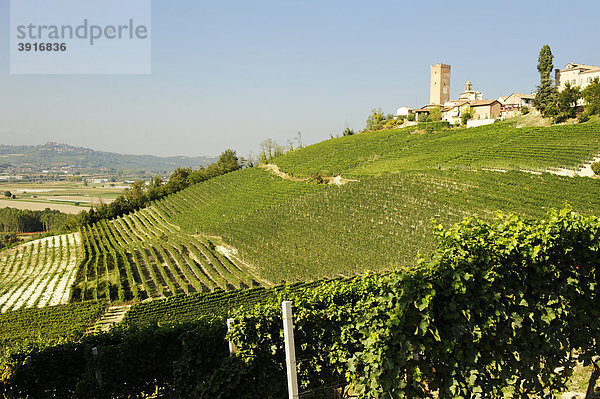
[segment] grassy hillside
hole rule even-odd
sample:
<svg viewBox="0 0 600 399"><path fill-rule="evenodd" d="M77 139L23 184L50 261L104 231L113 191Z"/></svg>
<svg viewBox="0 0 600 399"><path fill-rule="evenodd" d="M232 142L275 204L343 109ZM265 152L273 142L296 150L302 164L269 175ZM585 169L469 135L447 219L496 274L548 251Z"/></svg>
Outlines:
<svg viewBox="0 0 600 399"><path fill-rule="evenodd" d="M448 225L470 215L488 218L499 210L527 217L542 217L548 209L571 204L576 211L587 214L599 214L598 179L561 177L546 173L538 175L516 171L520 169L545 170L552 167L576 168L600 152L600 124L592 123L570 126L517 128L512 123L500 123L479 128L448 130L430 133L411 131L407 129L367 133L331 140L292 152L274 161L285 171L300 176L306 176L316 171L330 175L337 173L358 179L340 187L285 179L259 168L241 170L201 183L154 203L150 207L115 220L96 224L81 231L82 258L71 296L76 301L103 298L118 302L222 290L239 289L354 274L365 270L382 271L414 265L418 255L427 257L434 251L431 220ZM482 170L484 167L512 170L506 173Z"/></svg>
<svg viewBox="0 0 600 399"><path fill-rule="evenodd" d="M356 177L394 173L400 170L411 170L460 168L464 169L497 168L517 170L522 169L544 171L549 168L563 167L573 169L600 153L600 124L593 122L580 125L516 128L514 122L508 121L476 128L443 130L439 132L426 133L409 128L365 133L328 140L285 155L274 160L281 170L295 176L309 176L314 173L329 175L340 174L345 177Z"/></svg>

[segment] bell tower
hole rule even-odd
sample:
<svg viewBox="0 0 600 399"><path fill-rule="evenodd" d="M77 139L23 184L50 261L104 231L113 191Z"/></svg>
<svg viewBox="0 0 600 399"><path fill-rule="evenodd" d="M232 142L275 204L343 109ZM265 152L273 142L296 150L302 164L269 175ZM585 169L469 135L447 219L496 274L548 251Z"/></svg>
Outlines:
<svg viewBox="0 0 600 399"><path fill-rule="evenodd" d="M431 65L430 94L430 105L442 105L450 99L450 76L451 66L444 64Z"/></svg>

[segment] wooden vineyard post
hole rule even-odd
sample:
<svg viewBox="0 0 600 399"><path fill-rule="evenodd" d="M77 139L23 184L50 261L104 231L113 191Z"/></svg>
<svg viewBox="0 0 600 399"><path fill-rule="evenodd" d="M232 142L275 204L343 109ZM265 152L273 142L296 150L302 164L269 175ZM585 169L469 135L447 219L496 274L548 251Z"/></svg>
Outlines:
<svg viewBox="0 0 600 399"><path fill-rule="evenodd" d="M289 399L299 399L296 367L295 345L294 340L292 314L292 305L291 301L284 301L282 304L282 309L285 345L286 363Z"/></svg>
<svg viewBox="0 0 600 399"><path fill-rule="evenodd" d="M237 351L237 349L233 341L228 341L229 347L230 356L233 356ZM227 327L228 333L231 329L232 324L233 326L234 319L232 318L228 318L227 321Z"/></svg>

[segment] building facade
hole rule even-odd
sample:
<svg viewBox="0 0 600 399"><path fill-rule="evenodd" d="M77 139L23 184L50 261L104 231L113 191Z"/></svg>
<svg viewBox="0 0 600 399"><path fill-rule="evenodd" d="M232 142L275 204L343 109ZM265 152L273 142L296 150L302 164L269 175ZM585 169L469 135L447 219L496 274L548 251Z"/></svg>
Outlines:
<svg viewBox="0 0 600 399"><path fill-rule="evenodd" d="M600 78L600 67L582 64L568 63L565 68L561 70L557 69L555 71L555 80L556 86L559 91L563 90L568 82L572 86L578 86L583 88L590 84L595 78Z"/></svg>
<svg viewBox="0 0 600 399"><path fill-rule="evenodd" d="M450 74L451 66L444 64L431 65L430 92L430 105L442 105L450 99Z"/></svg>
<svg viewBox="0 0 600 399"><path fill-rule="evenodd" d="M479 100L475 101L471 101L469 105L473 112L473 120L490 119L494 119L499 117L501 113L501 104L496 100Z"/></svg>

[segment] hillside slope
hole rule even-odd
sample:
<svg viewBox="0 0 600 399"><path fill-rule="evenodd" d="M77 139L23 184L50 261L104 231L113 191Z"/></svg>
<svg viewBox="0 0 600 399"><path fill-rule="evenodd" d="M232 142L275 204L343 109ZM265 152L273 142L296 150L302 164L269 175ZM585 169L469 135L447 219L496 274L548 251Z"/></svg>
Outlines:
<svg viewBox="0 0 600 399"><path fill-rule="evenodd" d="M147 208L115 220L96 224L81 231L83 256L72 293L73 301L104 298L119 302L225 289L243 288L350 275L368 270L380 271L413 266L418 256L427 257L434 251L431 220L447 225L471 215L488 219L499 210L527 217L543 217L547 210L570 204L579 213L596 214L600 213L599 180L588 178L568 178L545 173L538 175L518 171L524 169L575 168L600 152L600 126L596 123L545 128L518 128L507 122L479 128L426 133L401 130L365 133L331 140L292 152L275 160L276 164L291 175L308 176L313 172L340 173L358 180L339 186L284 179L260 168L244 169L201 183L156 202ZM505 173L483 169L500 168L513 170Z"/></svg>
<svg viewBox="0 0 600 399"><path fill-rule="evenodd" d="M281 170L295 176L311 176L314 172L329 175L340 174L345 177L358 177L394 173L400 170L447 169L464 169L499 168L507 170L524 170L544 171L550 168L576 169L582 163L600 154L600 124L593 122L576 125L544 127L515 127L514 122L508 121L477 128L444 130L439 132L427 133L410 128L370 132L328 140L285 155L274 160Z"/></svg>

